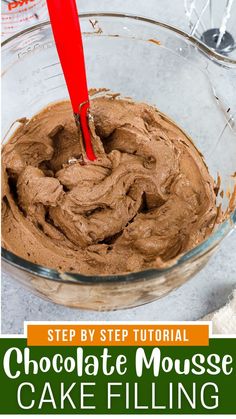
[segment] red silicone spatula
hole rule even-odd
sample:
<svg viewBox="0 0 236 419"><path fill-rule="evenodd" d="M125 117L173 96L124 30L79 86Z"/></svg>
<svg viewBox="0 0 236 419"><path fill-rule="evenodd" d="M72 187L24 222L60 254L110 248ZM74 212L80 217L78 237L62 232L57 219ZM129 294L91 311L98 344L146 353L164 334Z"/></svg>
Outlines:
<svg viewBox="0 0 236 419"><path fill-rule="evenodd" d="M89 98L87 84L85 64L82 39L78 14L75 0L47 0L47 4L49 12L52 28L57 49L66 82L70 97L75 118L76 124L80 124L86 153L89 160L95 160L96 158L93 150L88 122Z"/></svg>

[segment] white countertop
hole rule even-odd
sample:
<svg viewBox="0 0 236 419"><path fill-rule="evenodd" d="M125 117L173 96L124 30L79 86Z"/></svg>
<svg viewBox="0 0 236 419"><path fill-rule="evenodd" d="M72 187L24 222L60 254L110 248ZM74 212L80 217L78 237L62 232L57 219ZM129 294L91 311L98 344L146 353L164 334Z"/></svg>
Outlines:
<svg viewBox="0 0 236 419"><path fill-rule="evenodd" d="M57 320L72 321L85 320L89 321L96 320L106 321L111 320L128 320L132 321L145 320L196 320L226 303L232 291L236 286L236 234L234 233L225 240L220 249L213 257L204 269L184 285L161 300L138 308L113 312L99 312L83 311L68 308L47 302L33 295L19 284L14 282L10 277L3 275L2 282L2 333L22 333L24 320L44 321ZM78 0L79 11L116 11L148 16L173 24L187 30L187 23L184 13L184 0L178 0L125 0L85 0Z"/></svg>

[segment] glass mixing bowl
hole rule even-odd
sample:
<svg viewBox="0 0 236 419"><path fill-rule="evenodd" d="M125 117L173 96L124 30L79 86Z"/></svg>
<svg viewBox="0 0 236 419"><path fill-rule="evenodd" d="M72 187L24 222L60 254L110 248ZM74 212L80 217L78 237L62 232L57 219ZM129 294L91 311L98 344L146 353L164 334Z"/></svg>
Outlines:
<svg viewBox="0 0 236 419"><path fill-rule="evenodd" d="M231 176L236 170L236 131L234 120L236 95L232 95L232 85L235 81L236 65L230 58L217 55L195 39L175 28L156 21L135 16L101 13L82 14L81 18L89 88L107 88L138 101L143 101L154 105L169 116L189 134L203 154L211 173L216 178L220 172L223 190L232 188L233 180ZM62 273L31 263L18 257L2 248L3 271L41 296L56 303L68 306L96 310L111 310L136 306L156 300L182 284L203 267L226 235L233 231L236 221L236 211L220 226L209 239L179 258L173 266L163 270L151 269L146 271L115 276L85 276L80 274ZM46 22L21 32L4 42L2 51L3 65L2 90L3 102L2 128L5 142L16 126L15 120L24 117L30 117L51 102L67 98L68 95L51 32L50 24ZM231 103L225 103L223 94L227 94L228 101L231 96ZM228 205L225 199L223 206ZM13 123L11 130L7 132Z"/></svg>

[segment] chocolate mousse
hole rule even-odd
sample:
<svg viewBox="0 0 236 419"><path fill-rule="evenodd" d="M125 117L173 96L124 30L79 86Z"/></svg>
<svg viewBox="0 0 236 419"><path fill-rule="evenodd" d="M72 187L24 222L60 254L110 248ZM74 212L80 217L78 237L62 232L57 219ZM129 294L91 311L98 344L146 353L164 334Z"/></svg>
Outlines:
<svg viewBox="0 0 236 419"><path fill-rule="evenodd" d="M91 115L90 126L97 160L93 162L88 161L84 155L69 100L60 102L49 106L29 120L22 119L21 125L3 148L3 195L2 228L3 246L15 254L31 262L61 271L95 275L118 274L168 266L182 254L200 243L210 235L214 227L218 213L213 179L209 173L202 156L188 136L165 115L149 105L102 95L91 100Z"/></svg>

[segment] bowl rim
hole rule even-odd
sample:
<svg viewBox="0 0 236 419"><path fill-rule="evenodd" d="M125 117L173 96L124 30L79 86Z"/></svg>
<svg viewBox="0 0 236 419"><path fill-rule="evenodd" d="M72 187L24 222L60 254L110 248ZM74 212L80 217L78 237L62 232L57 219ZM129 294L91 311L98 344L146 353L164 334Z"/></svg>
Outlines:
<svg viewBox="0 0 236 419"><path fill-rule="evenodd" d="M132 14L127 13L109 12L101 12L91 11L89 12L84 12L80 13L80 18L85 19L83 18L98 17L125 18L131 19L148 23L167 29L181 36L182 36L196 46L205 54L210 58L217 61L223 64L231 64L236 67L236 60L233 59L218 53L211 49L201 41L183 30L175 26L162 21L155 20L148 17ZM29 27L21 31L14 34L2 41L1 45L2 47L6 45L10 42L24 34L32 32L45 26L49 26L51 21L47 20L37 24Z"/></svg>
<svg viewBox="0 0 236 419"><path fill-rule="evenodd" d="M228 219L223 222L212 235L189 251L179 256L170 267L158 269L152 268L141 271L116 275L86 275L78 273L66 272L61 272L32 263L16 255L2 247L1 254L3 261L12 266L30 274L56 282L70 284L97 284L108 283L112 284L120 282L136 282L142 280L147 280L160 277L178 268L184 264L195 261L216 249L221 240L233 231L236 225L236 208ZM169 24L145 17L128 14L108 12L88 12L80 14L80 18L104 17L113 18L126 18L147 23L161 27L171 31L186 39L212 60L223 65L232 65L236 67L236 61L217 53L209 48L199 40L180 29ZM37 24L25 29L13 35L6 39L1 43L2 47L7 45L12 41L20 37L25 34L29 33L46 26L50 26L50 20Z"/></svg>

